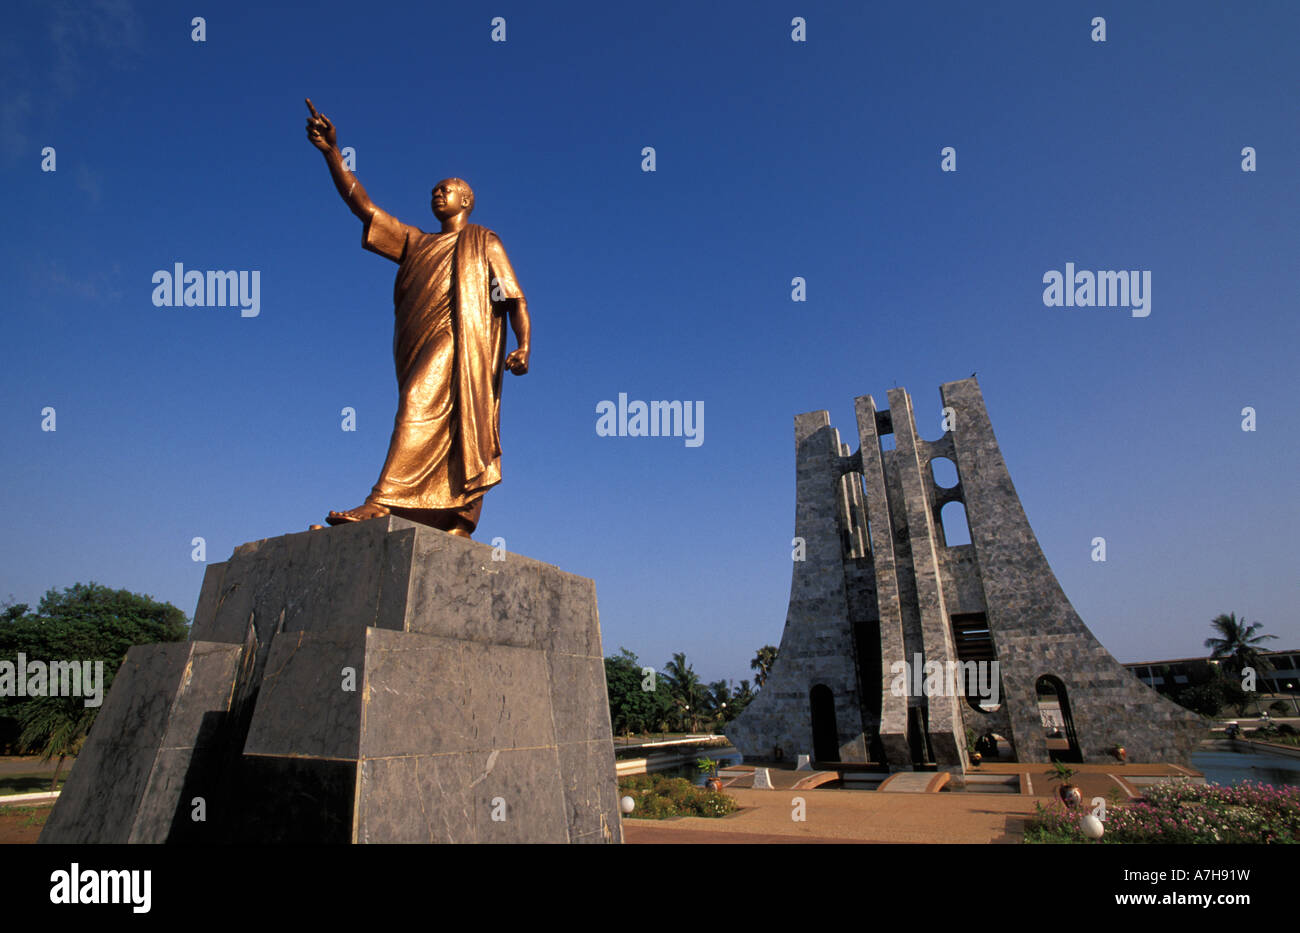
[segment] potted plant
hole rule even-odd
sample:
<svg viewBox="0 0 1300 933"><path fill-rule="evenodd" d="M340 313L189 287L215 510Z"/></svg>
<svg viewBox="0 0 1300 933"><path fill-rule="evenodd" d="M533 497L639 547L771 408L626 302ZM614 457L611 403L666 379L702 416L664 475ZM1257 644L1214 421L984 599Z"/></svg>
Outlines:
<svg viewBox="0 0 1300 933"><path fill-rule="evenodd" d="M699 758L696 762L696 766L698 770L706 774L705 787L712 791L721 791L723 786L721 781L717 774L718 762L707 758Z"/></svg>
<svg viewBox="0 0 1300 933"><path fill-rule="evenodd" d="M977 750L976 732L968 725L965 730L968 753L972 766L978 768L982 760L982 756Z"/></svg>
<svg viewBox="0 0 1300 933"><path fill-rule="evenodd" d="M1126 758L1127 754L1126 749L1122 744L1116 743L1111 746L1111 752L1121 764L1126 763Z"/></svg>
<svg viewBox="0 0 1300 933"><path fill-rule="evenodd" d="M1062 801L1067 807L1072 808L1080 804L1082 799L1081 789L1069 782L1077 771L1069 767L1063 762L1057 761L1052 763L1052 779L1059 782L1058 795Z"/></svg>
<svg viewBox="0 0 1300 933"><path fill-rule="evenodd" d="M990 731L985 733L976 741L975 748L983 757L998 758L998 743L996 738L993 733Z"/></svg>

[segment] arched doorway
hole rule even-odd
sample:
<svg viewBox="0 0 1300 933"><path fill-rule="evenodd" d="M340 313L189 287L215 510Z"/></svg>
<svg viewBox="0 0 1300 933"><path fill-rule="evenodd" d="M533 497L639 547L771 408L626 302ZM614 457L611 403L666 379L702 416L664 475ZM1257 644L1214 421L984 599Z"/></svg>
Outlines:
<svg viewBox="0 0 1300 933"><path fill-rule="evenodd" d="M826 685L819 684L812 687L810 694L810 702L813 738L813 758L818 761L839 761L838 731L835 712L833 693Z"/></svg>
<svg viewBox="0 0 1300 933"><path fill-rule="evenodd" d="M1040 717L1044 731L1050 761L1082 763L1083 759L1071 713L1067 692L1064 683L1054 675L1041 675L1035 683Z"/></svg>

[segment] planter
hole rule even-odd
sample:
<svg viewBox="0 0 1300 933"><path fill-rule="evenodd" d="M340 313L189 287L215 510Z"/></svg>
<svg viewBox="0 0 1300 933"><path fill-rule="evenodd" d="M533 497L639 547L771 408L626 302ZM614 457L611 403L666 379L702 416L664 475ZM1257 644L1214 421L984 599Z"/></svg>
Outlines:
<svg viewBox="0 0 1300 933"><path fill-rule="evenodd" d="M715 792L721 792L723 788L723 785L719 777L714 776L706 779L704 786L709 790Z"/></svg>
<svg viewBox="0 0 1300 933"><path fill-rule="evenodd" d="M1080 789L1075 785L1064 783L1058 789L1058 795L1067 808L1073 808L1079 805L1082 800L1082 795Z"/></svg>

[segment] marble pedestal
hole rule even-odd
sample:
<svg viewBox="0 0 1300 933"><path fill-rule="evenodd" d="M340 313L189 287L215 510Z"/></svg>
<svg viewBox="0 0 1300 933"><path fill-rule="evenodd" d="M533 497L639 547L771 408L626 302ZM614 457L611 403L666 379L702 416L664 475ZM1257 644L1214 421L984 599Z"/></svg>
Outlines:
<svg viewBox="0 0 1300 933"><path fill-rule="evenodd" d="M621 838L609 713L594 583L558 568L394 517L246 543L227 561L207 569L189 642L132 647L41 837L41 843L128 842L249 843L448 842L620 842Z"/></svg>

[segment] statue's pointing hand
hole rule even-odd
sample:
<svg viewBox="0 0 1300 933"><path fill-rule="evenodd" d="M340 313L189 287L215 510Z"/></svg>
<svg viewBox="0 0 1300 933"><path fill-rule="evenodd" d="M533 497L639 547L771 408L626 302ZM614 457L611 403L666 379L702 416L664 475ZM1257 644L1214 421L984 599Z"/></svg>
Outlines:
<svg viewBox="0 0 1300 933"><path fill-rule="evenodd" d="M316 111L308 97L306 103L311 113L307 120L307 135L310 143L323 152L327 152L337 147L337 137L335 127L329 119Z"/></svg>

